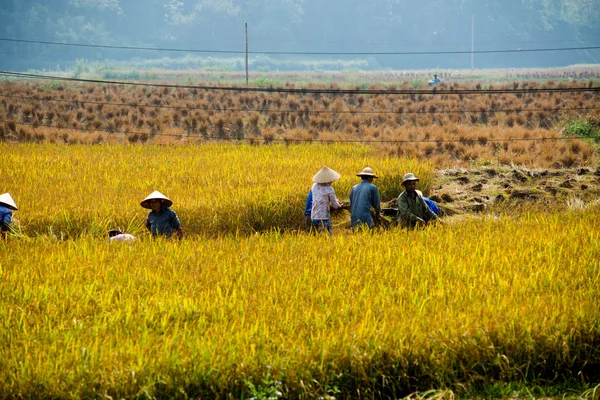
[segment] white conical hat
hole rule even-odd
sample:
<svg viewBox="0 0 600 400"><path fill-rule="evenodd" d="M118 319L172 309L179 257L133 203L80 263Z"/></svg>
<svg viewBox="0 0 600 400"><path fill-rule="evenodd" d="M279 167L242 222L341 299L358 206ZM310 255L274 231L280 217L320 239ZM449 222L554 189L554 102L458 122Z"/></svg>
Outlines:
<svg viewBox="0 0 600 400"><path fill-rule="evenodd" d="M140 203L142 207L149 209L151 209L150 202L150 200L157 199L162 200L163 204L167 207L171 207L173 203L171 200L161 193L157 191L154 191L149 195Z"/></svg>
<svg viewBox="0 0 600 400"><path fill-rule="evenodd" d="M1 195L0 196L0 203L5 205L8 208L15 211L19 209L18 208L14 201L8 192Z"/></svg>
<svg viewBox="0 0 600 400"><path fill-rule="evenodd" d="M333 170L325 166L321 169L321 170L317 172L312 179L314 183L327 183L335 181L339 179L340 178L340 174Z"/></svg>

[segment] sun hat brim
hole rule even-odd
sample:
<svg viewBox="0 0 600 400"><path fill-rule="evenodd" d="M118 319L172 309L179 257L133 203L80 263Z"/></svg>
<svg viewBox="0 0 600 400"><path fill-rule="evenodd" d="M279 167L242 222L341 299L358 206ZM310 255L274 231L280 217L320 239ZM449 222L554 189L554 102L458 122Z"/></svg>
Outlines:
<svg viewBox="0 0 600 400"><path fill-rule="evenodd" d="M411 178L403 180L402 184L403 186L406 182L415 181L420 181L420 179L415 177L416 178Z"/></svg>
<svg viewBox="0 0 600 400"><path fill-rule="evenodd" d="M378 178L378 175L376 175L372 173L360 173L355 175L359 177L366 176L368 176L376 178Z"/></svg>

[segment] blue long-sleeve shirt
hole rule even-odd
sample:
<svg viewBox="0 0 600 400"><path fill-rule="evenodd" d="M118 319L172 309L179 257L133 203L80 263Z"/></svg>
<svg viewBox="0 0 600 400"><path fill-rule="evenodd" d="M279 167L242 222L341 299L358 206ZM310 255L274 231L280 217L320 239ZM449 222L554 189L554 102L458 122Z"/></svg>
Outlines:
<svg viewBox="0 0 600 400"><path fill-rule="evenodd" d="M2 205L0 205L0 226L8 226L10 223L12 219L12 210Z"/></svg>
<svg viewBox="0 0 600 400"><path fill-rule="evenodd" d="M308 194L306 201L305 216L307 216L311 215L312 205L312 189L311 189Z"/></svg>
<svg viewBox="0 0 600 400"><path fill-rule="evenodd" d="M372 207L378 214L381 210L379 193L376 186L366 180L364 180L353 187L350 194L351 218L352 227L364 223L371 227L375 224L374 223L370 210Z"/></svg>

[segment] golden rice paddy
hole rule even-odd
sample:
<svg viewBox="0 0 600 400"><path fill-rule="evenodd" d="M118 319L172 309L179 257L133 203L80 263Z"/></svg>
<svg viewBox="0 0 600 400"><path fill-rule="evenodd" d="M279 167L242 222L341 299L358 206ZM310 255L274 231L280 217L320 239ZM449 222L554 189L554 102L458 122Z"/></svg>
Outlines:
<svg viewBox="0 0 600 400"><path fill-rule="evenodd" d="M449 396L465 394L481 386L523 381L534 385L573 384L593 398L600 366L600 231L593 222L600 218L598 205L579 211L547 212L536 210L516 216L488 216L413 232L396 228L387 231L350 233L343 228L347 214L339 215L334 236L301 233L305 197L314 174L324 164L343 174L334 187L338 196L345 199L358 178L354 175L368 164L382 177L377 182L384 200L399 194L400 176L409 171L421 176L425 192L433 177L432 166L414 161L383 157L363 146L122 146L0 145L1 190L10 192L17 204L18 233L0 241L0 393L3 398L394 398L438 388ZM169 195L188 235L183 241L152 240L142 227L146 211L138 203L154 189ZM140 238L134 245L107 243L106 229L119 225Z"/></svg>

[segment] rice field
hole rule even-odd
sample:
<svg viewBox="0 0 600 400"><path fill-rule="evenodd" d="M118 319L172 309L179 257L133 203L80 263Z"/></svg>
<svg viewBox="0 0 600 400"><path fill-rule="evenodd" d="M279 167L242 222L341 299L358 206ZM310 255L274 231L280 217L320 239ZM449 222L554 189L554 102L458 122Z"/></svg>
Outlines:
<svg viewBox="0 0 600 400"><path fill-rule="evenodd" d="M597 398L600 381L600 231L594 222L600 217L598 204L575 211L550 212L537 209L517 215L486 216L418 231L393 228L387 231L351 233L344 228L346 213L337 217L334 237L301 233L305 197L314 174L324 164L343 174L334 187L340 198L346 198L359 170L369 165L382 177L377 182L384 200L398 195L401 176L409 170L421 177L425 193L433 179L433 169L427 163L381 156L368 147L349 145L254 146L246 145L162 146L117 145L69 146L50 144L0 144L1 191L9 191L17 203L18 232L0 243L0 398L397 398L407 396L469 397L483 388L525 382L538 397L546 386L574 387L571 394L586 398ZM141 226L147 211L138 204L152 190L160 190L171 198L188 236L182 241L152 240ZM140 238L132 245L107 243L106 229L119 225Z"/></svg>
<svg viewBox="0 0 600 400"><path fill-rule="evenodd" d="M221 234L258 232L270 229L293 230L303 228L305 199L312 185L312 177L324 164L338 171L343 177L333 185L339 197L347 200L351 187L361 180L354 175L370 165L381 178L377 180L382 198L390 199L400 194L400 176L409 171L419 174L426 189L433 176L432 167L425 163L388 157L380 158L374 150L362 146L336 145L322 147L318 145L286 146L213 145L176 147L125 145L76 146L23 144L15 145L0 144L0 173L3 177L3 189L10 192L22 210L15 214L25 235L51 234L60 237L77 237L85 234L104 235L111 226L119 226L135 234L144 232L143 223L148 211L138 204L155 189L170 197L187 233L214 236Z"/></svg>

